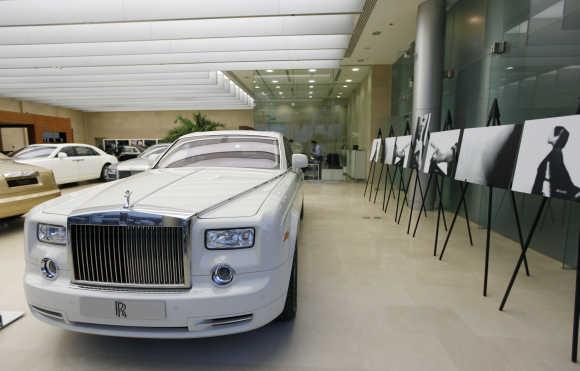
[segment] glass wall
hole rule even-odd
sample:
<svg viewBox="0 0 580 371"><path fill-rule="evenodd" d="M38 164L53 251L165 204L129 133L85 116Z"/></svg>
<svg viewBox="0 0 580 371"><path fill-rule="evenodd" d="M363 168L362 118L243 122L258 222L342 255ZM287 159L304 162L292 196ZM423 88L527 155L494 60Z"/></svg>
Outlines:
<svg viewBox="0 0 580 371"><path fill-rule="evenodd" d="M488 110L494 98L498 98L502 123L521 123L529 119L572 114L576 112L580 95L580 0L459 0L450 5L446 23L445 68L453 78L444 80L443 101L443 115L450 109L457 127L465 128L485 125ZM575 265L580 219L579 205L554 199L549 202L533 242L533 247L569 265ZM494 190L494 229L516 241L517 235L508 192ZM472 218L484 226L487 216L487 188L470 186L469 204ZM517 202L523 216L524 232L528 231L540 200L537 196L517 195ZM457 183L448 187L448 202L450 206L455 204L458 192ZM504 53L492 55L491 47L495 42L504 42L508 43Z"/></svg>
<svg viewBox="0 0 580 371"><path fill-rule="evenodd" d="M396 135L402 135L406 126L407 121L412 115L413 89L414 57L414 44L412 44L408 50L393 64L392 71L392 86L391 105L392 109L391 118L391 125L393 126Z"/></svg>
<svg viewBox="0 0 580 371"><path fill-rule="evenodd" d="M346 100L334 100L330 99L313 102L297 102L293 103L277 102L257 102L255 110L255 129L260 130L275 131L280 132L304 148L304 153L309 153L311 140L315 140L320 143L324 154L337 153L346 145Z"/></svg>

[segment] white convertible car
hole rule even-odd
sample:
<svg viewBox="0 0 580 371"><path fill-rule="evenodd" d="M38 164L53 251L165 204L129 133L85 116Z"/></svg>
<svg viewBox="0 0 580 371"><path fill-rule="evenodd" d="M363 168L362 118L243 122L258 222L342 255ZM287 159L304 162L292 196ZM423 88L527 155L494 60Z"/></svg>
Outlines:
<svg viewBox="0 0 580 371"><path fill-rule="evenodd" d="M301 169L307 165L306 155L292 154L287 140L279 133L243 131L217 131L192 134L180 138L168 149L151 170L130 177L63 196L38 206L27 215L25 224L26 266L24 285L31 312L42 321L70 330L95 334L132 337L183 338L214 336L248 331L262 326L277 318L289 320L295 317L297 301L297 237L303 202Z"/></svg>
<svg viewBox="0 0 580 371"><path fill-rule="evenodd" d="M21 163L38 166L52 170L57 184L62 184L97 179L107 180L108 168L118 162L116 158L93 146L84 144L68 143L60 144L36 144L25 147L14 153L12 157L14 161Z"/></svg>

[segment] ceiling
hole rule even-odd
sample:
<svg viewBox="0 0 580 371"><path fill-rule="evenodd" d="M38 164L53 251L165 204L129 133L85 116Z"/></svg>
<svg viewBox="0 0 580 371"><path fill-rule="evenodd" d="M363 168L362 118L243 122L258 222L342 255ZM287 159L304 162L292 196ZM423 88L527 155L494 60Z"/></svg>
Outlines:
<svg viewBox="0 0 580 371"><path fill-rule="evenodd" d="M5 0L0 2L0 96L40 102L87 111L119 111L185 109L252 109L255 100L308 99L348 96L368 71L367 65L393 63L413 38L417 0L394 1L388 0L165 0L161 3L157 0ZM344 58L346 50L352 51L352 56ZM361 71L351 71L356 64ZM371 34L380 30L378 37Z"/></svg>
<svg viewBox="0 0 580 371"><path fill-rule="evenodd" d="M366 76L371 68L366 66L346 67L335 69L310 69L276 70L272 69L251 71L231 71L234 76L255 98L257 102L264 101L286 102L317 101L329 99L342 99L348 97Z"/></svg>

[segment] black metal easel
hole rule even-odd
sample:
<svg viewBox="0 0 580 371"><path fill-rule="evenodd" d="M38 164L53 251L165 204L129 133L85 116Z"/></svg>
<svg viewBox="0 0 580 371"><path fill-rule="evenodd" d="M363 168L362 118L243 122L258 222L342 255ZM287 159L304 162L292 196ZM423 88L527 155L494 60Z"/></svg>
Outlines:
<svg viewBox="0 0 580 371"><path fill-rule="evenodd" d="M376 204L377 196L379 192L383 174L385 166L386 150L385 143L383 139L381 137L381 145L380 149L381 149L379 157L379 161L381 162L381 169L379 175L378 182L375 193L374 197L373 204ZM388 136L389 136L393 133L393 129L391 125ZM387 179L385 176L385 188L386 186ZM387 165L387 167L387 173L389 170Z"/></svg>
<svg viewBox="0 0 580 371"><path fill-rule="evenodd" d="M388 205L388 201L390 200L391 192L389 192L389 198L388 200L386 199L387 193L386 194L387 188L387 183L391 183L391 191L392 189L394 180L392 174L390 173L390 169L388 165L386 165L386 170L384 186L383 195L382 209L386 212L386 208ZM391 126L389 130L388 137L394 137L395 135L394 129L392 125ZM386 145L385 147L385 158L386 156ZM395 170L396 172L396 167Z"/></svg>
<svg viewBox="0 0 580 371"><path fill-rule="evenodd" d="M401 207L401 214L402 216L402 211L406 202L408 204L407 194L408 188L405 184L403 163L402 162L397 165L399 169L400 177L399 182L399 186L397 192L397 204L395 212L394 220L398 225L400 222L399 209L399 204ZM410 124L408 120L407 120L403 135L411 135ZM403 200L400 204L401 193L401 189L403 192Z"/></svg>
<svg viewBox="0 0 580 371"><path fill-rule="evenodd" d="M373 159L372 157L368 176L367 177L365 188L363 195L363 197L366 197L366 193L370 182L371 186L371 190L370 192L372 195L372 184L374 181L375 165L374 167L375 161L374 157ZM379 128L377 136L375 139L382 139L382 130ZM371 178L371 173L372 175L372 181Z"/></svg>

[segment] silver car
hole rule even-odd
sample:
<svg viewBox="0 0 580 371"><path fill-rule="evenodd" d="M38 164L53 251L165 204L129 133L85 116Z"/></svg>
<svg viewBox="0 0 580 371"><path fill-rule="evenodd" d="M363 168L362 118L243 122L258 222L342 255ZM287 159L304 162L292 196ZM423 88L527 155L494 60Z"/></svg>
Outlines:
<svg viewBox="0 0 580 371"><path fill-rule="evenodd" d="M165 144L160 144L154 145L148 148L137 157L126 161L119 162L116 167L112 167L110 170L109 179L121 179L150 169L155 162L165 151L171 144L167 143Z"/></svg>

